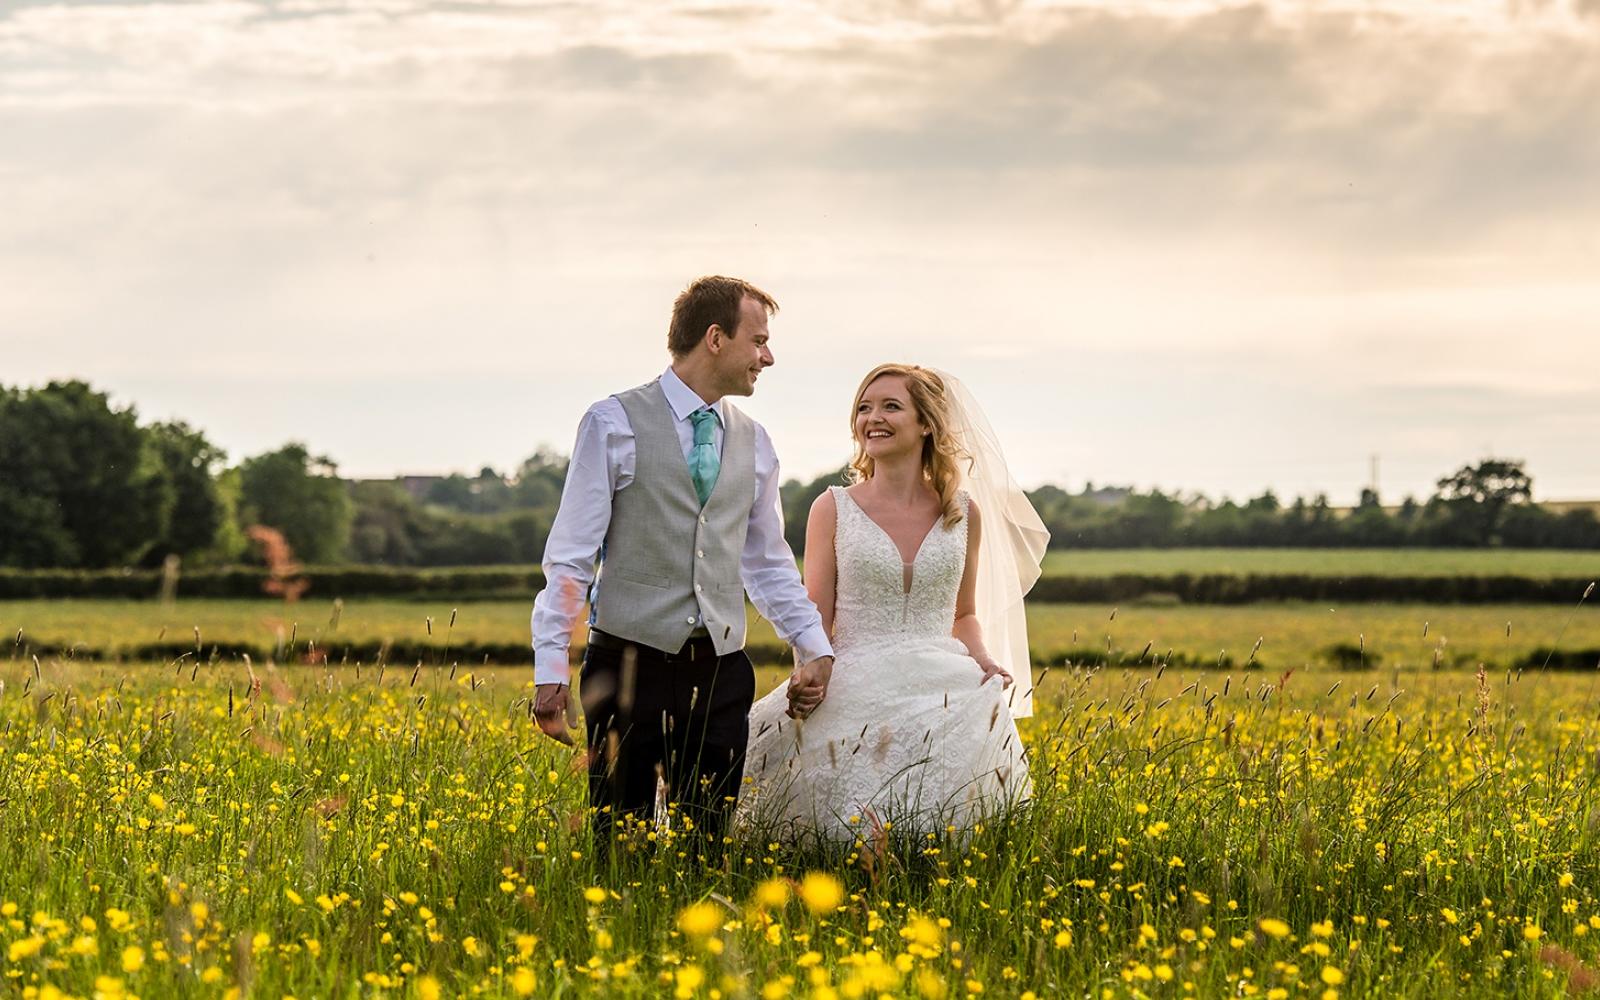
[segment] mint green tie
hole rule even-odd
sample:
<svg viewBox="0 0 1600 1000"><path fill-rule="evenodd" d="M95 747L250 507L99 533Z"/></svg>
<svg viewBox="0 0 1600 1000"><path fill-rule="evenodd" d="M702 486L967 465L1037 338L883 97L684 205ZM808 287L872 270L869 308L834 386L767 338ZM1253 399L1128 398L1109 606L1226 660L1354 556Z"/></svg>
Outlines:
<svg viewBox="0 0 1600 1000"><path fill-rule="evenodd" d="M688 456L688 463L692 481L702 507L707 502L715 486L720 470L720 458L714 444L714 431L717 421L716 415L710 408L702 408L689 415L693 425L693 445Z"/></svg>

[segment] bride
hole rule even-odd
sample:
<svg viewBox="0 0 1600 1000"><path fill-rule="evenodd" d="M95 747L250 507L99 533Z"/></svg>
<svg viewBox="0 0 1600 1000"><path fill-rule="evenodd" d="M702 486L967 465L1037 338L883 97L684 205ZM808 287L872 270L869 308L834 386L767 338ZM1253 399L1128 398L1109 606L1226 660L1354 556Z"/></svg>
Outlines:
<svg viewBox="0 0 1600 1000"><path fill-rule="evenodd" d="M1031 713L1031 686L1022 596L1037 578L1048 533L1009 474L997 442L970 393L951 376L919 366L888 364L871 370L857 391L851 419L855 448L846 487L832 487L814 503L806 527L804 584L832 637L836 659L830 676L797 675L752 707L741 822L794 839L809 835L848 840L884 827L917 833L964 827L1027 796L1032 786L1014 719Z"/></svg>

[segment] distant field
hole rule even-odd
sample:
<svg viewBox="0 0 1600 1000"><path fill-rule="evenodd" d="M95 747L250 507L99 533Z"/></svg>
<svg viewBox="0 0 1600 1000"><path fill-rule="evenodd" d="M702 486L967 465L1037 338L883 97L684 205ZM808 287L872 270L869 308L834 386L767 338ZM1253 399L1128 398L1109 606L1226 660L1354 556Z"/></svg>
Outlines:
<svg viewBox="0 0 1600 1000"><path fill-rule="evenodd" d="M222 642L273 643L293 637L301 644L310 639L324 645L337 639L426 641L431 636L442 651L448 638L455 643L530 642L531 601L490 601L455 605L404 600L350 600L336 609L330 600L307 600L289 605L280 600L216 599L181 600L169 606L157 602L107 599L57 599L0 602L0 642L9 647L19 628L31 639L60 644L78 643L102 647L169 641L193 641L198 628L200 645ZM459 608L451 628L452 611Z"/></svg>
<svg viewBox="0 0 1600 1000"><path fill-rule="evenodd" d="M1030 644L1036 659L1053 663L1067 650L1113 650L1112 661L1137 658L1149 643L1152 657L1171 651L1195 660L1246 662L1260 638L1256 661L1274 670L1327 664L1329 647L1342 645L1366 652L1369 664L1408 669L1432 667L1437 651L1441 666L1474 668L1478 662L1506 665L1522 662L1539 648L1600 650L1600 607L1586 605L1579 609L1521 605L1326 604L1284 603L1240 606L1126 606L1114 609L1087 605L1044 605L1029 608Z"/></svg>
<svg viewBox="0 0 1600 1000"><path fill-rule="evenodd" d="M1152 574L1278 574L1416 576L1485 576L1574 577L1588 575L1600 578L1600 551L1429 549L1193 549L1060 550L1048 552L1044 565L1045 574L1063 576L1103 576L1121 573Z"/></svg>
<svg viewBox="0 0 1600 1000"><path fill-rule="evenodd" d="M1036 661L1055 662L1067 655L1112 650L1111 661L1136 659L1148 643L1152 655L1173 654L1190 662L1247 661L1259 637L1258 662L1276 670L1327 664L1330 647L1340 644L1366 651L1369 661L1388 667L1429 667L1437 651L1442 666L1519 663L1539 648L1600 649L1600 604L1588 603L1579 608L1523 605L1323 604L1293 603L1235 606L1145 606L1133 603L1113 609L1109 605L1055 604L1029 607L1030 642ZM514 659L529 642L529 602L495 601L458 604L454 629L449 628L452 606L400 601L350 601L342 607L335 627L330 602L192 601L165 607L153 602L94 600L0 602L0 660L22 651L12 642L19 629L28 643L120 649L165 639L189 643L199 627L201 644L251 643L270 648L295 636L302 651L308 639L324 646L338 642L389 641L425 644L414 656L431 663L448 661L467 644L503 644ZM753 618L750 644L771 646L777 641L769 624Z"/></svg>

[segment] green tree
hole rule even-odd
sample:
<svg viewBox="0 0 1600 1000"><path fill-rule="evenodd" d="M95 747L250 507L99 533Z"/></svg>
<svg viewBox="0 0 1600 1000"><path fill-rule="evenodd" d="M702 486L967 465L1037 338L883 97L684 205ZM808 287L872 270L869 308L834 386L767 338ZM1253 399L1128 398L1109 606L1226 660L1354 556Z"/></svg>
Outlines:
<svg viewBox="0 0 1600 1000"><path fill-rule="evenodd" d="M419 541L417 558L420 565L441 566L502 564L511 561L514 540L506 518L453 514L435 518L427 535Z"/></svg>
<svg viewBox="0 0 1600 1000"><path fill-rule="evenodd" d="M1113 546L1140 547L1159 547L1175 544L1186 513L1185 505L1178 497L1165 494L1158 488L1146 494L1130 492L1115 510L1115 518L1106 525L1102 543Z"/></svg>
<svg viewBox="0 0 1600 1000"><path fill-rule="evenodd" d="M807 482L791 479L780 485L780 499L785 526L785 538L796 557L803 557L806 528L812 503L831 486L845 484L846 466L825 474Z"/></svg>
<svg viewBox="0 0 1600 1000"><path fill-rule="evenodd" d="M552 518L559 503L568 467L568 460L563 456L541 448L522 463L512 480L511 491L511 506L521 509L533 509L547 511Z"/></svg>
<svg viewBox="0 0 1600 1000"><path fill-rule="evenodd" d="M415 565L418 561L418 549L433 529L433 516L426 511L397 483L386 481L368 481L352 484L350 493L353 504L353 518L349 553L354 562L396 565Z"/></svg>
<svg viewBox="0 0 1600 1000"><path fill-rule="evenodd" d="M510 538L510 546L506 562L527 564L539 563L542 559L549 532L553 522L553 512L544 510L517 510L505 517L506 529Z"/></svg>
<svg viewBox="0 0 1600 1000"><path fill-rule="evenodd" d="M1372 489L1363 489L1360 502L1355 510L1340 523L1340 531L1346 544L1359 547L1388 547L1402 545L1405 540L1406 530L1402 522L1390 516L1383 508L1377 494Z"/></svg>
<svg viewBox="0 0 1600 1000"><path fill-rule="evenodd" d="M338 478L336 464L327 457L313 457L303 444L292 442L277 450L247 460L240 465L240 516L245 525L262 524L280 531L298 559L311 564L336 562L344 556L350 534L353 506L345 483Z"/></svg>
<svg viewBox="0 0 1600 1000"><path fill-rule="evenodd" d="M511 492L503 476L491 467L484 467L476 477L471 478L458 474L447 476L432 485L425 498L427 503L471 514L491 514L504 510L512 500Z"/></svg>
<svg viewBox="0 0 1600 1000"><path fill-rule="evenodd" d="M246 558L250 553L251 545L240 522L241 493L240 470L235 467L223 469L214 480L222 515L222 520L211 547L198 556L199 561L215 564L236 563Z"/></svg>
<svg viewBox="0 0 1600 1000"><path fill-rule="evenodd" d="M27 566L104 567L134 563L166 529L174 495L133 409L113 409L106 395L79 381L53 382L39 389L0 391L0 564Z"/></svg>
<svg viewBox="0 0 1600 1000"><path fill-rule="evenodd" d="M1487 458L1474 465L1463 466L1453 474L1438 481L1436 499L1442 504L1447 536L1453 541L1464 544L1499 545L1508 509L1514 505L1532 503L1532 481L1521 461Z"/></svg>
<svg viewBox="0 0 1600 1000"><path fill-rule="evenodd" d="M215 546L228 512L216 480L216 471L227 456L199 433L180 421L153 425L146 430L150 446L173 494L173 504L166 532L150 546L145 560L158 562L170 553L187 557Z"/></svg>

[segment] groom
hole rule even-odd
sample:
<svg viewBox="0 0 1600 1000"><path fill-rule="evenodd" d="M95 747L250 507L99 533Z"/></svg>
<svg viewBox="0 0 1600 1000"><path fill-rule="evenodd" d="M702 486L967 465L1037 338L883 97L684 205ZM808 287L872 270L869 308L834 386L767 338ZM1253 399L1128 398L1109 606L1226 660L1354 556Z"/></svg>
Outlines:
<svg viewBox="0 0 1600 1000"><path fill-rule="evenodd" d="M783 536L777 459L767 432L725 398L751 395L761 371L773 365L767 319L778 307L770 295L743 280L712 275L695 281L675 300L668 335L671 365L659 378L591 405L580 424L562 496L544 555L545 588L535 599L532 620L536 686L535 715L542 732L569 745L569 647L572 630L587 598L591 608L580 690L589 747L589 795L598 846L607 851L624 816L647 822L653 814L658 773L680 813L716 852L742 781L755 674L745 652L745 594L795 649L800 663L789 688L792 715L805 716L821 702L831 673L832 651L819 613L808 597Z"/></svg>

